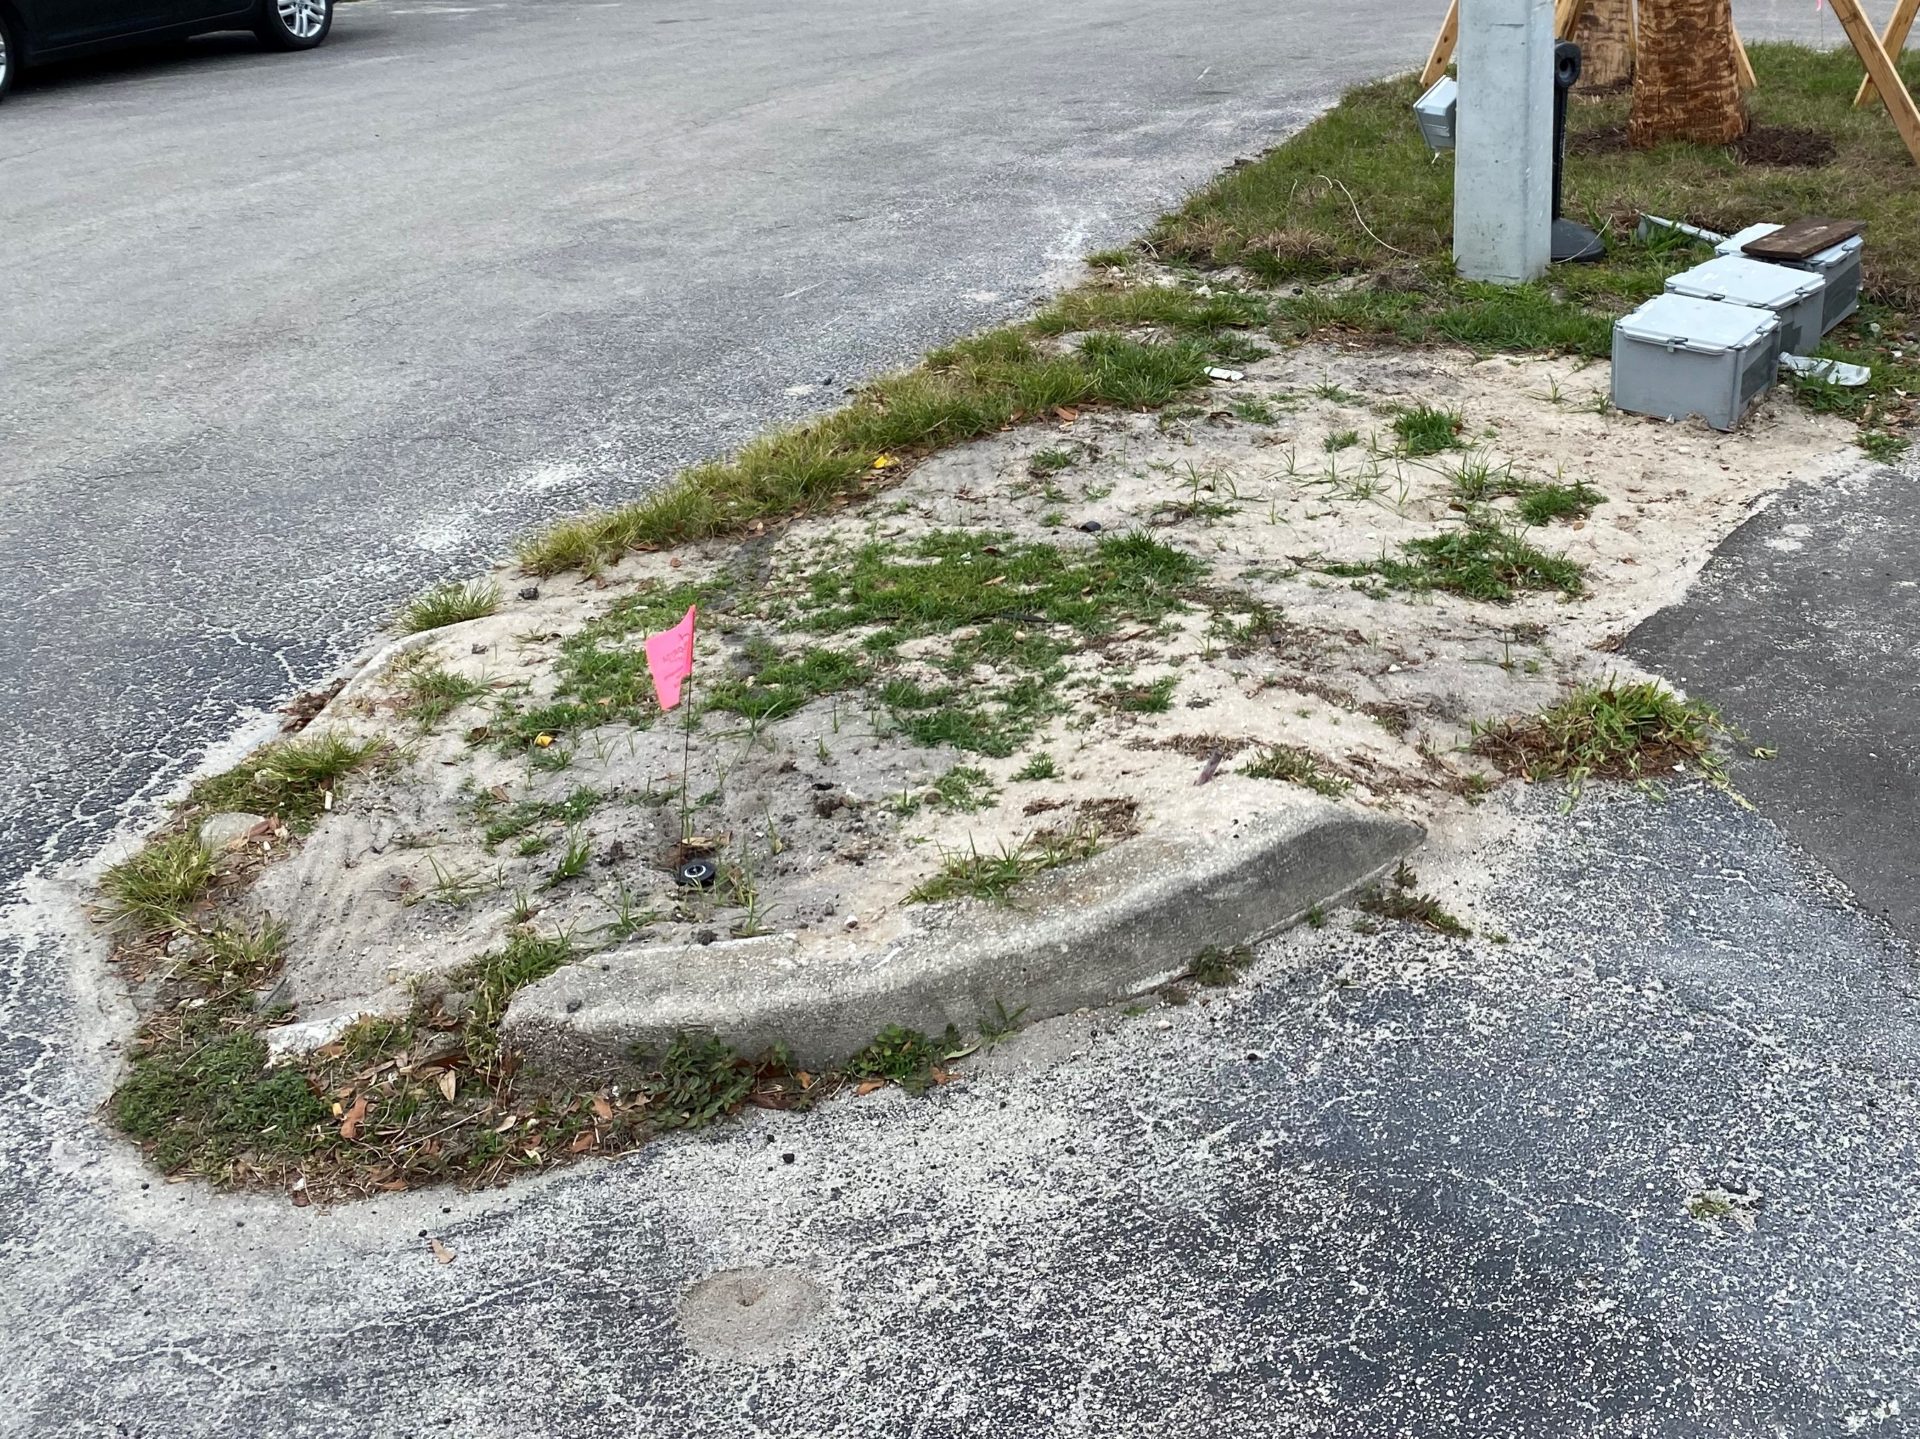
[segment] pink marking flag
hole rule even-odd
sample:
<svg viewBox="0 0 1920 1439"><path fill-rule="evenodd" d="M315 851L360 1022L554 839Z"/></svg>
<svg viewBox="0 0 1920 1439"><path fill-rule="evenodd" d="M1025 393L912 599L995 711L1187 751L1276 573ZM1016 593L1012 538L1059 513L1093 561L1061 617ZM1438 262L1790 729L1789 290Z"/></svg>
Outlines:
<svg viewBox="0 0 1920 1439"><path fill-rule="evenodd" d="M671 629L648 637L644 644L650 675L662 709L671 710L681 702L683 681L692 676L695 626L697 606L690 606L684 618Z"/></svg>

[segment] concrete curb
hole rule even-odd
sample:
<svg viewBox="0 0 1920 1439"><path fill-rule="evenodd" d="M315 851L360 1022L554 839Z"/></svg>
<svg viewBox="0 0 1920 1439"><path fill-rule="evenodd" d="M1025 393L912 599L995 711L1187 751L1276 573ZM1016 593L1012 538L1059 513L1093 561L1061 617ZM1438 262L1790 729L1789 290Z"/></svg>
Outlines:
<svg viewBox="0 0 1920 1439"><path fill-rule="evenodd" d="M519 991L504 1018L504 1035L544 1077L602 1082L643 1054L659 1055L680 1033L711 1033L748 1055L784 1043L798 1063L827 1064L856 1052L890 1024L938 1033L951 1023L967 1034L999 1005L1035 1020L1137 994L1175 978L1203 948L1255 943L1373 880L1419 844L1425 832L1410 822L1320 800L1265 815L1222 819L1213 833L1162 832L1130 841L1081 865L1051 872L1023 887L1020 909L969 901L903 909L888 928L831 936L771 935L701 946L641 946L594 956Z"/></svg>

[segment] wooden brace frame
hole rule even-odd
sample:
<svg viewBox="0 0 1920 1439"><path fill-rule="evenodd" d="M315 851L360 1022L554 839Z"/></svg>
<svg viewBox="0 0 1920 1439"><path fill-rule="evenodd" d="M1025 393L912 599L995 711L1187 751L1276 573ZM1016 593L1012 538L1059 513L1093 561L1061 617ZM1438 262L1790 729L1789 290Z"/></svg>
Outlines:
<svg viewBox="0 0 1920 1439"><path fill-rule="evenodd" d="M1830 0L1833 11L1867 71L1867 79L1878 93L1916 164L1920 164L1920 115L1887 50L1862 11L1858 0ZM1913 23L1913 6L1909 0L1901 0L1888 27L1888 38L1892 39L1904 13L1907 27Z"/></svg>
<svg viewBox="0 0 1920 1439"><path fill-rule="evenodd" d="M1457 47L1460 0L1451 0L1447 13L1431 50L1421 78L1422 87L1433 85L1444 73ZM1554 31L1556 38L1564 39L1571 37L1588 0L1555 0Z"/></svg>
<svg viewBox="0 0 1920 1439"><path fill-rule="evenodd" d="M1432 48L1421 78L1422 87L1431 85L1441 77L1451 60L1457 43L1460 0L1451 0L1446 16ZM1571 38L1588 0L1556 0L1554 32L1557 38ZM1742 93L1753 91L1757 83L1743 42L1735 30L1734 35L1735 62L1739 70ZM1909 11L1909 24L1912 10L1920 7L1920 0L1899 0Z"/></svg>
<svg viewBox="0 0 1920 1439"><path fill-rule="evenodd" d="M1903 49L1920 6L1920 0L1898 0L1882 39L1882 47L1887 51L1889 58L1897 57ZM1864 107L1879 95L1874 79L1870 75L1863 79L1856 93L1854 104L1856 108Z"/></svg>
<svg viewBox="0 0 1920 1439"><path fill-rule="evenodd" d="M1860 107L1879 95L1916 164L1920 164L1920 113L1900 77L1890 55L1899 53L1920 11L1920 0L1898 0L1883 37L1876 34L1860 8L1859 0L1830 0L1834 13L1868 73L1853 102ZM1421 86L1431 86L1444 74L1457 46L1460 0L1452 0L1421 75ZM1570 37L1588 0L1555 0L1554 33L1559 38ZM1742 93L1749 93L1758 85L1744 45L1736 30L1733 34L1733 51Z"/></svg>

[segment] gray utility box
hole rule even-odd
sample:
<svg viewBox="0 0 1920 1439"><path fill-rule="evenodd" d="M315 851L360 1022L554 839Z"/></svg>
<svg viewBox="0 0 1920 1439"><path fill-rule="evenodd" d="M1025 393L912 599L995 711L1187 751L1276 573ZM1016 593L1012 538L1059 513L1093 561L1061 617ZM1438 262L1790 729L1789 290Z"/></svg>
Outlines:
<svg viewBox="0 0 1920 1439"><path fill-rule="evenodd" d="M1820 275L1824 281L1822 333L1828 332L1857 311L1862 277L1863 239L1856 236L1799 262L1774 261L1786 268L1797 269ZM1760 223L1745 228L1716 245L1716 255L1741 255L1746 244L1773 233L1783 227L1772 223Z"/></svg>
<svg viewBox="0 0 1920 1439"><path fill-rule="evenodd" d="M1732 430L1767 390L1777 371L1782 350L1783 324L1769 310L1668 293L1655 297L1616 322L1613 332L1612 401L1619 410L1671 419L1698 415L1718 430Z"/></svg>
<svg viewBox="0 0 1920 1439"><path fill-rule="evenodd" d="M1822 338L1824 280L1816 275L1739 256L1719 256L1667 279L1665 289L1670 293L1691 298L1719 301L1773 311L1782 321L1784 353L1812 355Z"/></svg>
<svg viewBox="0 0 1920 1439"><path fill-rule="evenodd" d="M1415 102L1414 111L1424 137L1431 149L1437 152L1454 149L1457 119L1458 85L1454 77L1444 76Z"/></svg>

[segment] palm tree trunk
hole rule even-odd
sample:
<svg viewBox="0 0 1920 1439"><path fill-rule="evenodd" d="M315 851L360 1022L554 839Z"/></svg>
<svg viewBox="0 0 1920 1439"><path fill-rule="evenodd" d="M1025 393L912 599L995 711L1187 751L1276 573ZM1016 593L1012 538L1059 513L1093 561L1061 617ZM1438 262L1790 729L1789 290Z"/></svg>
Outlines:
<svg viewBox="0 0 1920 1439"><path fill-rule="evenodd" d="M1670 139L1706 144L1727 144L1749 128L1734 57L1730 0L1641 0L1639 15L1639 52L1628 138L1630 144L1641 149Z"/></svg>
<svg viewBox="0 0 1920 1439"><path fill-rule="evenodd" d="M1572 37L1582 48L1582 76L1579 87L1583 90L1607 89L1624 84L1632 78L1634 66L1634 0L1588 0Z"/></svg>

